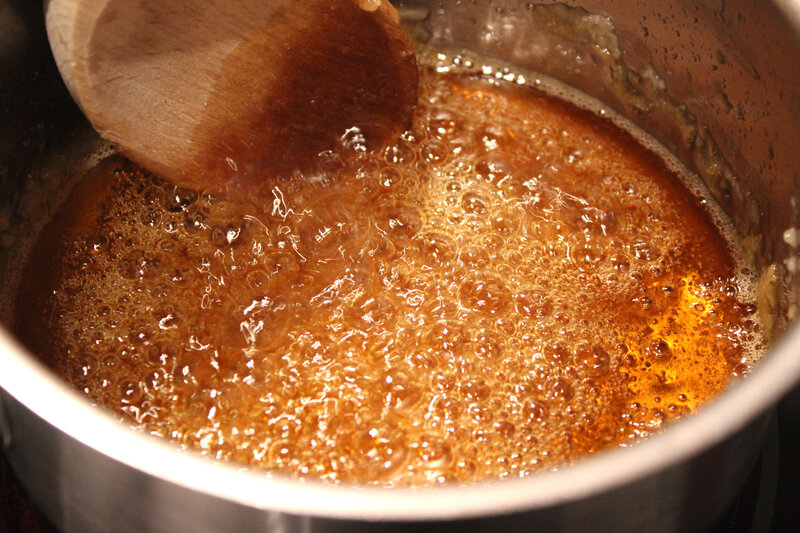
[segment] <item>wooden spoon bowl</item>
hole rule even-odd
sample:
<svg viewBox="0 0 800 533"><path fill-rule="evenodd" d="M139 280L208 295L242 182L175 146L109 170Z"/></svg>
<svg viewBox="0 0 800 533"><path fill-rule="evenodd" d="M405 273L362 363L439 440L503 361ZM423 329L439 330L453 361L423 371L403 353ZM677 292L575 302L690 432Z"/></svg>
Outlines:
<svg viewBox="0 0 800 533"><path fill-rule="evenodd" d="M377 148L393 140L409 126L417 95L417 69L412 46L401 26L397 12L387 0L276 0L241 2L221 0L45 0L46 25L54 56L69 90L97 131L137 164L180 185L217 192L248 193L269 174L311 170L319 154L336 146L347 132L359 132L368 148Z"/></svg>

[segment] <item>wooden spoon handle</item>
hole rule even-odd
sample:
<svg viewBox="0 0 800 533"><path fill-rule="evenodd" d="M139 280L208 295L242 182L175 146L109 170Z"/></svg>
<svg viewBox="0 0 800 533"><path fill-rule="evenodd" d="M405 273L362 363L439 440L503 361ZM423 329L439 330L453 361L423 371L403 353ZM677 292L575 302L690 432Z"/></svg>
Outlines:
<svg viewBox="0 0 800 533"><path fill-rule="evenodd" d="M387 0L280 0L258 1L205 0L45 0L47 30L53 52L69 90L99 133L144 167L184 185L218 188L255 181L257 173L284 172L312 160L321 151L329 149L348 128L358 127L373 147L383 144L407 128L416 100L417 66L410 42L399 24L397 13Z"/></svg>

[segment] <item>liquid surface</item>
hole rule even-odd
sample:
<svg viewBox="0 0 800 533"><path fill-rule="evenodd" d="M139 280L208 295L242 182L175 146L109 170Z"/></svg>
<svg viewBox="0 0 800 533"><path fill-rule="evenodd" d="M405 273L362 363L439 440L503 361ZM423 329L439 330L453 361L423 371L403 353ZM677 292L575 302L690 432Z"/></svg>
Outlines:
<svg viewBox="0 0 800 533"><path fill-rule="evenodd" d="M326 171L306 177L269 177L250 203L233 202L173 186L118 159L107 160L82 182L61 214L47 228L31 258L16 307L19 337L73 385L140 428L211 456L299 476L342 482L415 485L519 476L568 463L593 452L644 438L718 393L760 347L746 279L739 274L732 249L701 204L657 158L609 123L515 82L474 72L447 72L428 58L420 79L420 102L413 129L382 153L367 153L355 133L338 153L327 154Z"/></svg>

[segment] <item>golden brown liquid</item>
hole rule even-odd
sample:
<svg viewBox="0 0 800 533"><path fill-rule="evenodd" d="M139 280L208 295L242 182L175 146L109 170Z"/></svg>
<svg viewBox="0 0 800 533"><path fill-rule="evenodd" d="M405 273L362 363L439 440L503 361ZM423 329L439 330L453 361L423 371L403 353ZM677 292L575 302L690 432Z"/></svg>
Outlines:
<svg viewBox="0 0 800 533"><path fill-rule="evenodd" d="M396 144L379 153L362 152L357 138L348 139L342 153L328 154L328 172L304 177L266 177L260 196L245 204L181 190L118 159L109 160L85 179L35 249L19 296L17 329L21 337L73 385L138 427L214 457L330 481L415 485L524 475L646 436L720 392L732 374L743 372L758 330L729 246L710 217L662 162L615 127L571 106L515 84L473 74L438 73L429 66L422 70L420 102L413 129Z"/></svg>

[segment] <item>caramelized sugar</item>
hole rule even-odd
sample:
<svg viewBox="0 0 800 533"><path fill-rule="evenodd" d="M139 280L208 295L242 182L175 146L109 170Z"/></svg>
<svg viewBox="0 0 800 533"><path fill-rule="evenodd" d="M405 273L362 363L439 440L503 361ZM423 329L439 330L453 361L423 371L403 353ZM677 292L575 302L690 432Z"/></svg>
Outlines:
<svg viewBox="0 0 800 533"><path fill-rule="evenodd" d="M246 205L174 187L120 159L108 160L86 179L45 233L31 259L18 302L18 332L23 339L73 385L142 429L212 456L293 474L341 482L414 485L523 475L645 437L720 392L731 375L744 370L757 336L746 280L738 272L731 249L710 216L662 162L621 131L581 110L517 84L471 73L439 73L429 65L422 71L420 102L413 129L380 154L366 153L355 134L338 153L325 154L328 171L311 176L267 176L260 194Z"/></svg>

